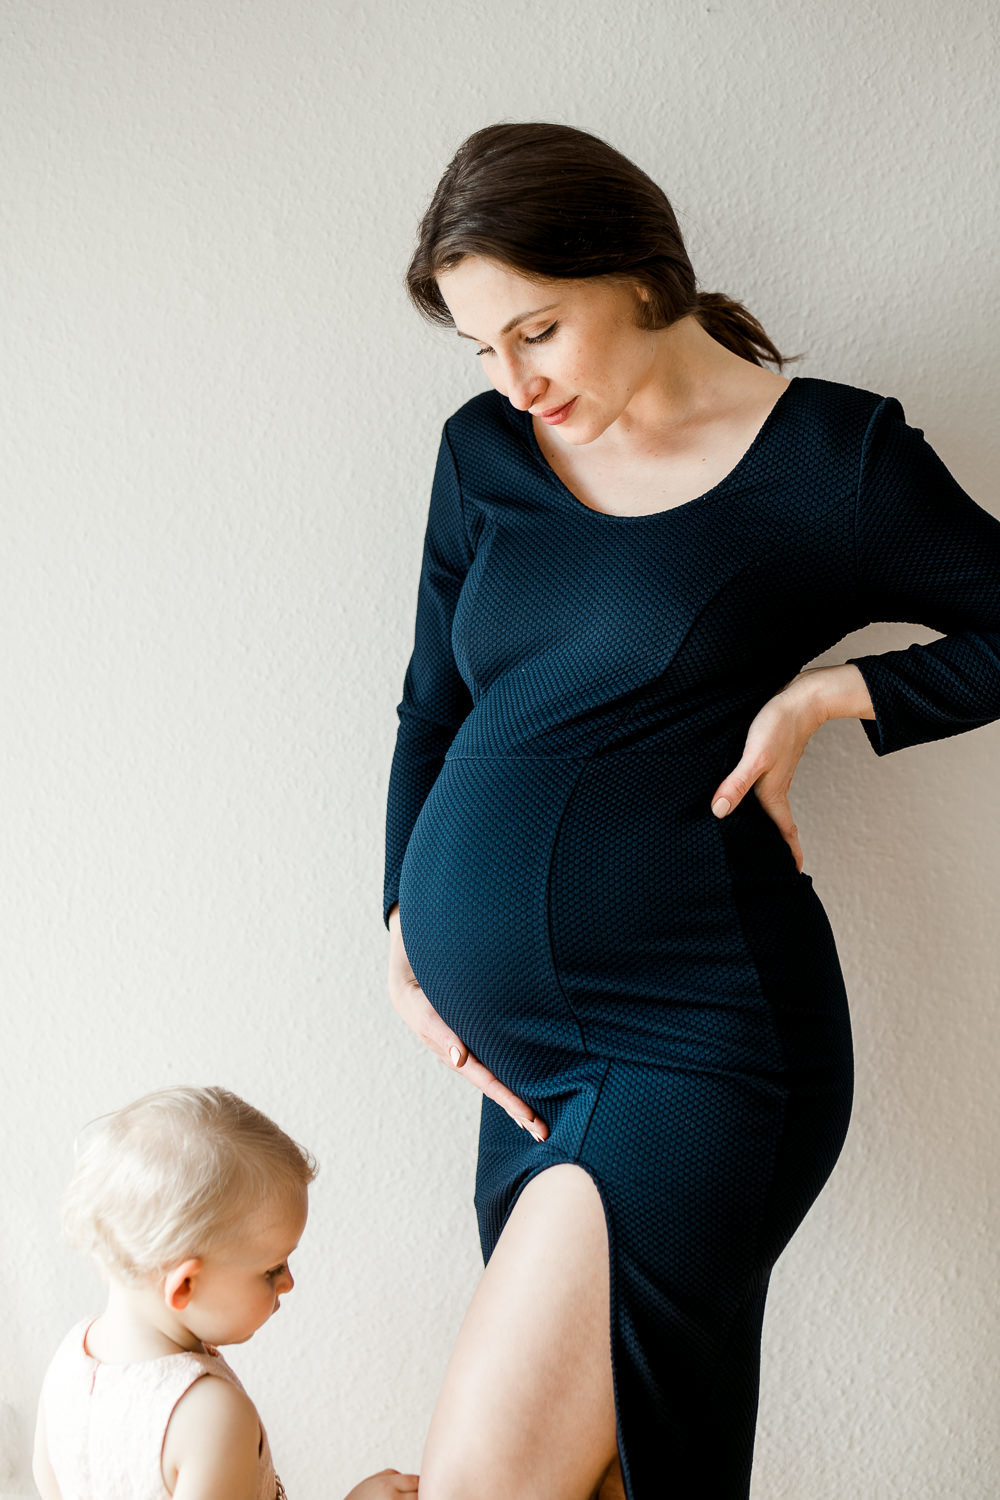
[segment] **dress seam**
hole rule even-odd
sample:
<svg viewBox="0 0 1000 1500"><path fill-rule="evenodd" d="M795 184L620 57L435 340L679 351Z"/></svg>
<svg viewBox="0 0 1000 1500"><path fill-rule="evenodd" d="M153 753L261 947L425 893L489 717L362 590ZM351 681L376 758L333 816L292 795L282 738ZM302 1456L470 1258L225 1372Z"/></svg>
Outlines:
<svg viewBox="0 0 1000 1500"><path fill-rule="evenodd" d="M882 397L870 415L861 444L857 481L854 494L853 521L852 531L855 590L859 604L867 616L866 603L867 584L863 574L859 533L861 518L861 497L870 452L873 442L873 430L881 414L893 397Z"/></svg>
<svg viewBox="0 0 1000 1500"><path fill-rule="evenodd" d="M788 1055L767 996L751 941L744 922L739 900L733 884L733 873L722 820L717 820L716 834L719 841L726 872L729 900L737 922L743 948L753 973L757 991L767 1016L769 1030L779 1058L783 1074L788 1072ZM755 795L752 788L747 796Z"/></svg>
<svg viewBox="0 0 1000 1500"><path fill-rule="evenodd" d="M579 769L570 788L552 836L545 873L544 890L545 894L544 901L546 932L546 945L551 974L556 987L577 1027L581 1047L585 1055L591 1056L582 1022L563 984L556 956L553 930L551 885L555 854L565 819L586 769L586 762Z"/></svg>
<svg viewBox="0 0 1000 1500"><path fill-rule="evenodd" d="M705 1401L706 1409L710 1406L725 1368L725 1362L732 1342L734 1330L741 1313L752 1297L749 1293L735 1310L731 1320L714 1374L705 1391ZM758 1274L756 1281L764 1280L762 1290L766 1294L772 1268L768 1268L767 1275L763 1278ZM761 1235L758 1228L758 1240ZM761 1296L760 1289L756 1295ZM782 1131L785 1128L783 1119Z"/></svg>
<svg viewBox="0 0 1000 1500"><path fill-rule="evenodd" d="M632 703L616 721L602 742L599 753L603 752L614 737L627 727L630 718L637 714L648 700L649 696L674 668L690 637L706 612L723 593L746 574L766 563L772 556L788 543L789 537L812 531L817 524L844 504L844 496L840 495L817 515L810 517L809 522L790 529L788 533L770 547L754 556L727 576L707 597L693 615L667 661L654 678L641 686L642 697L639 702Z"/></svg>
<svg viewBox="0 0 1000 1500"><path fill-rule="evenodd" d="M462 483L456 455L448 431L448 420L443 426L443 436L451 461L454 473L463 533L469 557L469 566L475 558L476 549L472 546L465 511L464 496Z"/></svg>
<svg viewBox="0 0 1000 1500"><path fill-rule="evenodd" d="M577 1148L576 1155L577 1161L582 1155L593 1118L600 1100L606 1080L612 1065L612 1059L608 1058L605 1063L592 1105L588 1112L586 1122Z"/></svg>
<svg viewBox="0 0 1000 1500"><path fill-rule="evenodd" d="M477 754L459 751L453 754L449 753L444 758L454 760L499 761L503 760L520 761L525 760L568 761L585 763L594 757L577 755L545 755L523 754L506 755L502 754Z"/></svg>

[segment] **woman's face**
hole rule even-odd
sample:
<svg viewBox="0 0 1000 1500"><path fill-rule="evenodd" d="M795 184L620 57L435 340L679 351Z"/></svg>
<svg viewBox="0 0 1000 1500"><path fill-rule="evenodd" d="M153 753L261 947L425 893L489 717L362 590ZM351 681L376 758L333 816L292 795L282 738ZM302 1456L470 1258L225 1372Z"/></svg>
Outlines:
<svg viewBox="0 0 1000 1500"><path fill-rule="evenodd" d="M492 260L469 255L436 279L460 335L473 341L491 382L514 406L548 422L563 441L573 445L590 443L621 416L651 378L658 345L655 335L636 326L639 290L598 278L536 282Z"/></svg>

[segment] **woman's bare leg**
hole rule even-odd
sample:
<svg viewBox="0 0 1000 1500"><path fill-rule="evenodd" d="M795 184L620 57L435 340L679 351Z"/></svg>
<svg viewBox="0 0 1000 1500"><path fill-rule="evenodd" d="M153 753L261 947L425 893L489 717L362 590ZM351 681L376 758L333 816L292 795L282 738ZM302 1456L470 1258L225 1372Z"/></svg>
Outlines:
<svg viewBox="0 0 1000 1500"><path fill-rule="evenodd" d="M462 1324L433 1416L421 1465L421 1500L592 1500L613 1500L624 1492L620 1485L610 1350L608 1238L603 1205L594 1182L582 1168L565 1162L539 1173L522 1191L491 1257Z"/></svg>
<svg viewBox="0 0 1000 1500"><path fill-rule="evenodd" d="M616 1456L597 1493L596 1500L626 1500L623 1476L620 1461Z"/></svg>

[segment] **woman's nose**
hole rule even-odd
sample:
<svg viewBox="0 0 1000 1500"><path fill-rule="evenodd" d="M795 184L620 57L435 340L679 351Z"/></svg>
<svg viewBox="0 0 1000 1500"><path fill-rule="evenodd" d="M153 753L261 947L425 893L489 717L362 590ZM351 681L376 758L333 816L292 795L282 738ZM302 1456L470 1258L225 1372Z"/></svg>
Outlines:
<svg viewBox="0 0 1000 1500"><path fill-rule="evenodd" d="M512 361L506 373L506 394L512 405L521 410L528 410L540 397L546 388L546 381L541 375L527 371Z"/></svg>

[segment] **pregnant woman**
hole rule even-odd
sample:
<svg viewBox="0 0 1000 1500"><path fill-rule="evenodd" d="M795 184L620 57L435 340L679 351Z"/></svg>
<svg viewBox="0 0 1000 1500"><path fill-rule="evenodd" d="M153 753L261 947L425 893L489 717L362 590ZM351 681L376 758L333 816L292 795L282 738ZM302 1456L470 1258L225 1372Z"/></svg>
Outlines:
<svg viewBox="0 0 1000 1500"><path fill-rule="evenodd" d="M484 1092L475 1198L486 1268L462 1326L432 1420L422 1466L421 1500L743 1500L750 1488L763 1309L772 1267L830 1174L845 1139L853 1092L848 1004L832 930L804 863L788 800L793 773L811 735L829 718L856 717L879 756L1000 720L1000 523L967 496L892 396L764 368L786 363L752 315L724 295L700 293L668 199L643 172L600 140L565 126L490 126L466 140L445 173L423 220L407 284L418 309L472 343L492 386L445 421L429 509L416 618L389 791L385 899L392 1003L420 1038ZM920 622L944 634L933 642L814 669L803 665L874 620Z"/></svg>

